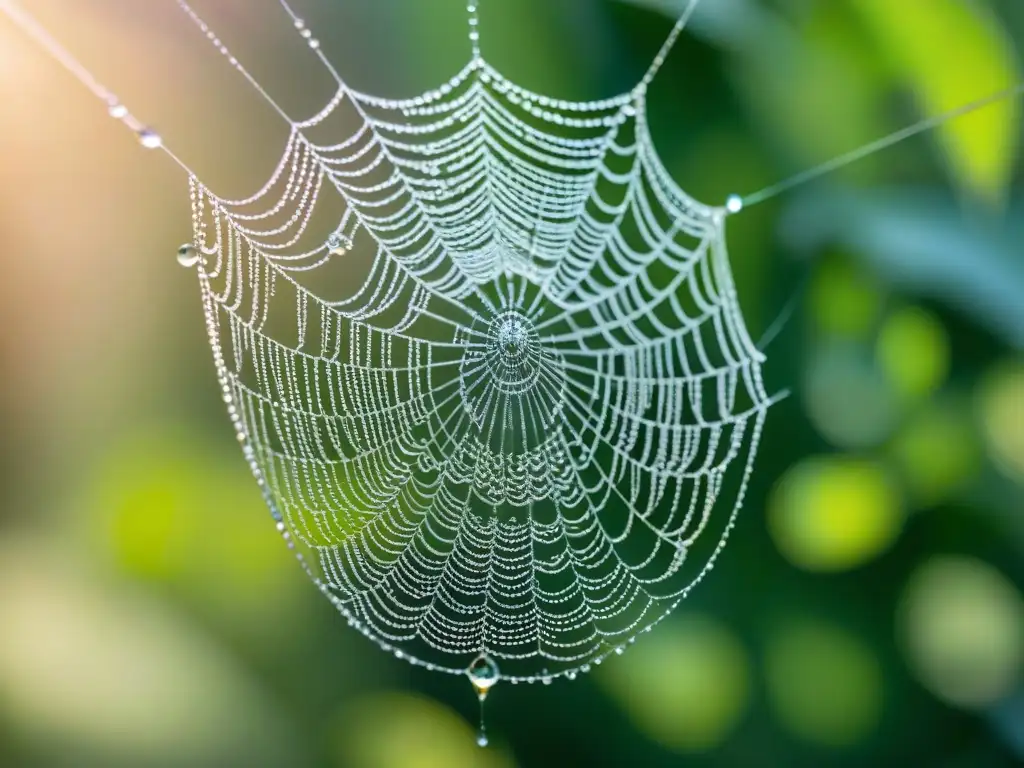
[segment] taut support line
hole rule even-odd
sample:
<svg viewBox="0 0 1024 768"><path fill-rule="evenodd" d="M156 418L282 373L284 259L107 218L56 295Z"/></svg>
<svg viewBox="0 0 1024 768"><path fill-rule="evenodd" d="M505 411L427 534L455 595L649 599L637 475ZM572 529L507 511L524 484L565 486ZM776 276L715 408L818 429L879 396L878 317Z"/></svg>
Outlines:
<svg viewBox="0 0 1024 768"><path fill-rule="evenodd" d="M944 113L927 118L800 173L741 198L741 207L748 207L765 201L785 192L840 169L910 138L938 127L946 123L984 108L1019 96L1024 94L1024 81Z"/></svg>
<svg viewBox="0 0 1024 768"><path fill-rule="evenodd" d="M191 177L197 176L178 156L165 145L160 135L137 119L119 100L115 94L100 82L63 46L33 17L12 0L0 0L0 12L7 16L12 22L17 27L44 50L48 55L62 66L93 94L107 105L110 116L120 121L135 133L143 147L150 149L160 149L183 170Z"/></svg>
<svg viewBox="0 0 1024 768"><path fill-rule="evenodd" d="M650 84L664 63L680 35L685 29L698 5L701 0L689 0L688 4L676 22L645 74L635 88L639 91L645 90Z"/></svg>

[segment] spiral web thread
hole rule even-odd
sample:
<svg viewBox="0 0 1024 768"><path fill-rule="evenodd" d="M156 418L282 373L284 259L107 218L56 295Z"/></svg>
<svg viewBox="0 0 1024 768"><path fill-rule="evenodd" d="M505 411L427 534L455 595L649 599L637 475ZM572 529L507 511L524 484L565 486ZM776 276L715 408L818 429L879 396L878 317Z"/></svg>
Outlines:
<svg viewBox="0 0 1024 768"><path fill-rule="evenodd" d="M601 101L571 102L532 93L507 80L480 55L475 6L469 6L473 56L467 66L438 89L403 101L369 96L349 88L325 58L307 26L282 3L339 86L335 97L312 119L294 122L277 106L187 3L178 3L227 58L292 125L283 156L265 187L244 201L219 198L193 177L191 183L199 279L216 369L243 449L280 529L315 582L352 624L386 650L434 669L462 674L481 653L501 666L502 679L531 682L584 671L655 624L707 573L725 543L742 500L767 410L772 402L761 379L762 356L751 342L738 307L726 253L724 209L698 204L673 182L658 160L643 113L648 75L633 92Z"/></svg>

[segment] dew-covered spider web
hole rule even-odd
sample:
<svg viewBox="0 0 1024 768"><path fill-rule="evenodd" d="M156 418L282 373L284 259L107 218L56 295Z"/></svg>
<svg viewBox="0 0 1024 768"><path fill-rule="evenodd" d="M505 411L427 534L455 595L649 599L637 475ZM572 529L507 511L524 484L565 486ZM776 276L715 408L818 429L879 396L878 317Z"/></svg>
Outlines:
<svg viewBox="0 0 1024 768"><path fill-rule="evenodd" d="M522 89L504 77L479 54L476 8L468 6L473 56L465 68L437 89L407 100L382 99L354 91L337 77L338 95L314 118L294 123L281 162L263 190L244 200L223 200L193 178L194 252L218 377L247 458L282 532L302 551L314 580L352 624L388 651L435 668L463 674L481 654L500 668L502 679L533 681L577 674L657 622L710 568L733 526L771 399L761 379L762 355L751 342L736 299L725 245L725 209L698 204L672 181L657 158L644 117L646 81L628 94L595 102L566 102ZM312 235L319 217L331 224L327 237ZM205 33L213 34L185 2L180 3ZM292 17L298 33L315 40L304 22Z"/></svg>
<svg viewBox="0 0 1024 768"><path fill-rule="evenodd" d="M177 258L197 273L218 381L239 441L281 533L317 586L352 624L388 652L431 669L469 675L481 699L495 683L575 678L653 627L707 574L726 542L741 506L772 397L761 380L764 356L750 340L730 273L725 232L728 215L936 125L1024 91L1021 84L897 132L760 192L713 207L694 200L671 179L657 156L645 118L646 90L698 3L691 0L646 74L631 92L595 102L566 101L525 90L506 78L482 56L476 0L469 0L469 64L439 88L409 99L383 99L351 89L323 53L312 29L282 0L284 15L338 85L334 97L310 118L289 117L185 0L174 1L225 58L291 128L276 170L254 195L237 201L219 196L12 0L0 0L1 10L108 105L111 115L136 131L144 146L162 149L189 174L195 234Z"/></svg>

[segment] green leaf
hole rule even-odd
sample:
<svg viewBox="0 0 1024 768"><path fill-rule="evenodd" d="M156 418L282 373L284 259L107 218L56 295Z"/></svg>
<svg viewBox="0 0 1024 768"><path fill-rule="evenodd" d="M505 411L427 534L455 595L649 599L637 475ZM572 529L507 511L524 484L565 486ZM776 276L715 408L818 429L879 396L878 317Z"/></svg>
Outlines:
<svg viewBox="0 0 1024 768"><path fill-rule="evenodd" d="M1012 43L984 4L959 0L851 0L893 69L893 74L912 89L925 115L937 115L1012 86L1019 78ZM943 125L938 131L952 176L964 188L992 202L1002 201L1009 186L1019 137L1020 107L1016 100L1004 101Z"/></svg>

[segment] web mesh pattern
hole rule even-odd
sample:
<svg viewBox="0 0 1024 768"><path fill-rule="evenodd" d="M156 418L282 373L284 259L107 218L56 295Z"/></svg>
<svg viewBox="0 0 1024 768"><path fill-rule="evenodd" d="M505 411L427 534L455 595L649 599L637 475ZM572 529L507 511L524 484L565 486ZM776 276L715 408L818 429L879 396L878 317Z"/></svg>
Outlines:
<svg viewBox="0 0 1024 768"><path fill-rule="evenodd" d="M378 99L348 88L287 0L277 2L339 86L335 96L312 120L292 120L184 0L175 0L221 54L291 127L283 157L264 187L248 199L227 200L201 185L195 172L38 22L11 0L0 0L2 13L94 95L148 149L161 150L190 177L195 240L177 251L180 265L197 269L213 354L229 415L280 532L311 578L353 624L387 651L428 668L467 675L482 705L478 744L485 746L482 703L495 683L573 678L657 623L708 572L726 542L745 492L770 399L760 377L763 356L751 344L736 303L725 247L725 218L960 117L1024 94L1021 81L899 130L746 196L731 195L722 209L703 206L682 192L660 165L645 123L644 94L700 2L689 1L636 89L613 99L577 104L528 92L503 77L481 57L476 0L467 3L472 62L444 86L410 100Z"/></svg>
<svg viewBox="0 0 1024 768"><path fill-rule="evenodd" d="M658 159L645 120L645 83L621 97L582 103L553 99L519 88L478 56L439 89L401 101L354 92L338 78L337 96L312 120L294 122L281 161L263 189L245 200L225 200L191 179L199 280L219 382L246 456L280 529L313 579L351 623L389 652L435 669L462 674L480 653L498 661L503 679L532 681L585 671L656 623L706 574L724 545L742 501L766 412L772 402L761 379L762 356L750 341L737 302L725 248L725 210L693 201L672 181Z"/></svg>

